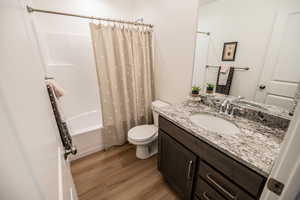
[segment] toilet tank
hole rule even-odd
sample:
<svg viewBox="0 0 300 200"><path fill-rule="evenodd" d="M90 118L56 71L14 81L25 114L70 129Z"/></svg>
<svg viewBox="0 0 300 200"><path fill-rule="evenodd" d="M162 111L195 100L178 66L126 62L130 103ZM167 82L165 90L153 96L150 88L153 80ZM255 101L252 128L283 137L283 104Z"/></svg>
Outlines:
<svg viewBox="0 0 300 200"><path fill-rule="evenodd" d="M158 123L159 113L154 110L157 108L159 108L171 105L169 104L159 100L155 100L157 101L152 102L152 110L154 122L154 124L157 128L158 127Z"/></svg>

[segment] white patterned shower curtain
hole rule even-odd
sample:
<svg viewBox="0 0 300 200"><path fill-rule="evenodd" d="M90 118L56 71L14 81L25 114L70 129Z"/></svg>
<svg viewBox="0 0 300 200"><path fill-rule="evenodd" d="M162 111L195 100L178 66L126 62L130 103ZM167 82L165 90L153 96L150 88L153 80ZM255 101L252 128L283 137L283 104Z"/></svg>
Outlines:
<svg viewBox="0 0 300 200"><path fill-rule="evenodd" d="M90 26L96 63L98 81L100 92L101 103L103 119L103 137L105 149L112 146L124 144L127 140L127 132L131 127L142 124L152 123L151 107L151 103L154 98L154 68L152 44L152 30L133 27L123 27L98 24L91 23Z"/></svg>

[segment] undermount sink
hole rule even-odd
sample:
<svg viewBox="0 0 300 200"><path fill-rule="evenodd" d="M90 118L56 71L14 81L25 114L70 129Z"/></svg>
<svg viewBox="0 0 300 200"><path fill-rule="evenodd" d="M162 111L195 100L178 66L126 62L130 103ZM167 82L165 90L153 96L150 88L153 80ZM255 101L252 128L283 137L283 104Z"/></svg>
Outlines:
<svg viewBox="0 0 300 200"><path fill-rule="evenodd" d="M230 135L234 135L240 133L240 129L233 123L227 120L216 116L212 114L206 113L198 113L190 116L190 120L196 125L204 129L221 134Z"/></svg>

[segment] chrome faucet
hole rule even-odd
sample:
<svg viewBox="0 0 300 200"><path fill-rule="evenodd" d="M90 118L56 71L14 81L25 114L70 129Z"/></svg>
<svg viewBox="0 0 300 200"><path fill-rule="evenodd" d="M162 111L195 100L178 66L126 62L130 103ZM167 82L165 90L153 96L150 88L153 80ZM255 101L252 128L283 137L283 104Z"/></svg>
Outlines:
<svg viewBox="0 0 300 200"><path fill-rule="evenodd" d="M237 103L242 99L244 99L244 97L240 96L236 97L231 101L233 102L237 102Z"/></svg>
<svg viewBox="0 0 300 200"><path fill-rule="evenodd" d="M225 113L225 115L228 111L228 107L230 102L230 100L226 98L222 103L220 109L220 113Z"/></svg>
<svg viewBox="0 0 300 200"><path fill-rule="evenodd" d="M229 106L232 104L230 103L238 102L245 97L239 96L237 96L239 97L227 98L222 102L220 109L220 113L228 114L229 115L230 108L233 106ZM231 112L232 114L232 110L231 108Z"/></svg>

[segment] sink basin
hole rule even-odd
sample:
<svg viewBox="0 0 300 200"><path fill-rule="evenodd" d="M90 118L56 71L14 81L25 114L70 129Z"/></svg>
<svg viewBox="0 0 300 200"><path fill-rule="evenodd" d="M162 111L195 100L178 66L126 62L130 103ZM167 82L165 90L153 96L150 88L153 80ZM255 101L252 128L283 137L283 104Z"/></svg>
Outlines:
<svg viewBox="0 0 300 200"><path fill-rule="evenodd" d="M198 113L190 116L190 120L196 125L207 130L221 134L230 135L234 135L240 133L240 129L233 123L227 120L216 116L212 114L206 113Z"/></svg>

